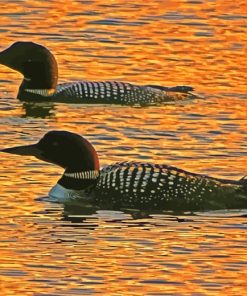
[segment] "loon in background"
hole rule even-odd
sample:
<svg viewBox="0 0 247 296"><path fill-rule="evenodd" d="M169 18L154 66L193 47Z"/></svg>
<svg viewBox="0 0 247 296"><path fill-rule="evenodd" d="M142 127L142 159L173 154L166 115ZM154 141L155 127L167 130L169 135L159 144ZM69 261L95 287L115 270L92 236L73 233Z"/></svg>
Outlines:
<svg viewBox="0 0 247 296"><path fill-rule="evenodd" d="M152 85L135 85L130 83L114 81L106 81L98 82L84 81L72 82L61 84L57 84L58 78L58 67L54 56L46 47L32 42L16 42L0 53L0 63L21 73L24 77L23 81L19 88L18 99L25 101L43 101L81 103L101 103L129 105L153 105L187 99L191 99L200 97L193 93L193 88L188 86L167 87Z"/></svg>
<svg viewBox="0 0 247 296"><path fill-rule="evenodd" d="M49 194L51 201L62 202L66 204L74 200L88 201L92 204L99 206L106 209L129 209L158 210L191 211L233 208L247 208L247 180L243 178L239 180L231 180L216 178L188 172L172 166L137 162L121 162L106 166L100 169L98 157L94 147L84 138L79 135L66 131L50 131L36 144L3 149L2 152L6 152L23 156L26 155L34 156L41 160L61 166L65 169L64 173L57 183L51 190Z"/></svg>

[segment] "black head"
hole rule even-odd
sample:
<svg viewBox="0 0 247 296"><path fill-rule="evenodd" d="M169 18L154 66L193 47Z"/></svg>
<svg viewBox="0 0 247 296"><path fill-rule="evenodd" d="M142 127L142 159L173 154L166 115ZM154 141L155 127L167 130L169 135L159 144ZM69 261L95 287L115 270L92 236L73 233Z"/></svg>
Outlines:
<svg viewBox="0 0 247 296"><path fill-rule="evenodd" d="M55 89L57 84L58 74L58 70L57 63L54 57L49 50L45 47L41 45L31 42L24 42L16 42L6 49L0 53L0 63L23 74L24 77L23 86L30 89Z"/></svg>
<svg viewBox="0 0 247 296"><path fill-rule="evenodd" d="M13 154L22 155L30 155L47 162L53 163L62 167L66 169L67 172L73 172L93 170L99 170L99 163L97 154L93 146L84 138L77 134L66 131L49 131L37 144L31 145L20 146L4 149L0 151Z"/></svg>

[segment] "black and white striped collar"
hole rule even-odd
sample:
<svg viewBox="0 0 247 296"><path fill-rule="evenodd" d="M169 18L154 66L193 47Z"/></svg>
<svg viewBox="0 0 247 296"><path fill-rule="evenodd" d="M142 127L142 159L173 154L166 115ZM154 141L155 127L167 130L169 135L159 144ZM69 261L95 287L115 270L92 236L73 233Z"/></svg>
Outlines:
<svg viewBox="0 0 247 296"><path fill-rule="evenodd" d="M97 179L99 175L99 171L95 170L90 170L88 171L75 172L67 173L66 172L62 175L69 178L71 178L81 180L85 179L89 180L89 179L93 180L91 179Z"/></svg>
<svg viewBox="0 0 247 296"><path fill-rule="evenodd" d="M31 93L40 95L46 97L52 96L56 91L56 89L25 89L25 91Z"/></svg>

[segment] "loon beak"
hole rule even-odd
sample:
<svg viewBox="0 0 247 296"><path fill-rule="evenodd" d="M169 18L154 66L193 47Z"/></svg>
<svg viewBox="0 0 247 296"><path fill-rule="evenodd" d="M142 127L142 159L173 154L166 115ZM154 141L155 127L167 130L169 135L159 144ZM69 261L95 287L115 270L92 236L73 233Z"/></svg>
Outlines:
<svg viewBox="0 0 247 296"><path fill-rule="evenodd" d="M25 155L30 156L41 157L41 155L42 151L37 147L37 144L33 144L35 145L16 146L17 147L8 148L0 150L2 152L19 155Z"/></svg>
<svg viewBox="0 0 247 296"><path fill-rule="evenodd" d="M5 65L6 63L7 54L6 56L6 50L4 50L0 52L0 64L1 64Z"/></svg>

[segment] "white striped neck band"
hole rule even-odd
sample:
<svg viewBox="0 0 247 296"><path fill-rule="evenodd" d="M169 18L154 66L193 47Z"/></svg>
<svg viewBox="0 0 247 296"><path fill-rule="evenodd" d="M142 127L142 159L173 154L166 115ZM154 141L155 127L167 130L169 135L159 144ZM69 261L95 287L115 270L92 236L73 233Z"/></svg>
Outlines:
<svg viewBox="0 0 247 296"><path fill-rule="evenodd" d="M40 95L47 97L51 96L55 93L56 89L25 89L26 92L28 92Z"/></svg>
<svg viewBox="0 0 247 296"><path fill-rule="evenodd" d="M62 175L70 178L79 179L97 179L99 175L99 171L95 170L88 170L90 171L85 171L69 173L65 173Z"/></svg>

